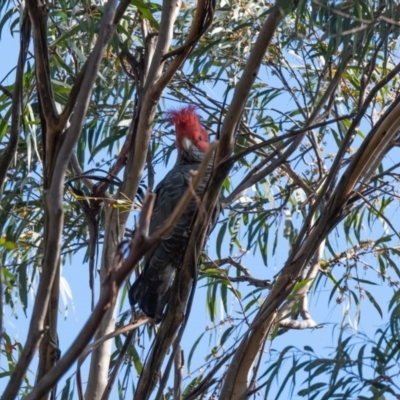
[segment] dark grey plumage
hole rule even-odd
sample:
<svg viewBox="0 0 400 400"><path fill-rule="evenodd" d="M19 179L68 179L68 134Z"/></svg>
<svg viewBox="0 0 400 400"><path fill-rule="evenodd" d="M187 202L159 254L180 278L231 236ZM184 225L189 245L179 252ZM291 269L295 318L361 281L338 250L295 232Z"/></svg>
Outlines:
<svg viewBox="0 0 400 400"><path fill-rule="evenodd" d="M169 235L146 254L144 260L144 269L129 291L129 298L131 305L138 304L144 313L150 317L160 320L169 295L169 288L174 278L176 269L181 266L189 238L193 218L197 210L197 201L193 198ZM156 198L148 234L154 233L167 219L171 214L181 198L188 188L191 177L191 171L197 170L208 147L208 135L201 126L193 107L189 107L170 113L170 118L175 124L177 137L178 157L176 164L155 189ZM197 195L201 197L212 170L211 164L197 190Z"/></svg>

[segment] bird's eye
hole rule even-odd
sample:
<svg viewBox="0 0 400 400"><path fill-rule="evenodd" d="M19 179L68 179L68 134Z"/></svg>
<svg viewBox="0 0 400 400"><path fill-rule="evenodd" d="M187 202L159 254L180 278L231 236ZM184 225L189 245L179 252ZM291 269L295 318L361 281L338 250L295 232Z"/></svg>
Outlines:
<svg viewBox="0 0 400 400"><path fill-rule="evenodd" d="M202 137L201 136L197 139L200 141L202 141Z"/></svg>

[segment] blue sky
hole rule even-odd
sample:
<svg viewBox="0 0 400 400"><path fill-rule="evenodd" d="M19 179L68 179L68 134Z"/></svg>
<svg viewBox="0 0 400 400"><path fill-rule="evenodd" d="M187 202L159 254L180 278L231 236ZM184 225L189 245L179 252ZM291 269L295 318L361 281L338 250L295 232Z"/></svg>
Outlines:
<svg viewBox="0 0 400 400"><path fill-rule="evenodd" d="M270 348L278 350L290 344L301 348L306 345L312 345L315 350L329 354L331 350L325 348L336 343L330 339L338 336L333 324L340 322L348 304L334 305L334 299L328 311L326 305L332 286L328 284L325 290L321 289L310 298L310 311L315 321L325 325L323 329L316 330L290 331L284 335L277 337L272 343L268 343L266 349ZM71 264L68 260L61 273L71 290L72 298L67 300L68 313L65 313L64 305L60 303L61 311L59 322L59 337L61 349L64 353L81 328L90 312L90 294L88 288L88 265L82 263L83 255L75 255ZM193 309L183 341L183 346L191 344L207 327L212 325L205 312L206 296L206 288L202 287L202 280L197 291ZM250 254L245 257L245 265L252 270L253 276L271 279L278 272L286 259L287 246L281 246L272 260L268 268L264 267L259 255L254 256ZM7 34L4 29L0 44L2 58L0 65L0 80L17 63L19 39ZM16 319L6 309L6 330L9 335L24 343L28 320L21 311ZM376 311L366 299L363 303L363 316L357 329L372 334L383 323ZM193 367L202 365L209 343L217 343L226 326L221 326L214 329L205 334L203 340L194 353ZM382 286L375 276L378 285L375 290L382 302L381 307L385 313L388 302L392 294L386 284ZM159 181L165 175L165 168L159 167L156 171L156 180ZM365 239L372 237L376 239L379 231L365 230ZM353 306L348 317L353 321L356 311ZM219 228L218 226L208 242L213 243ZM210 95L215 97L219 91L208 88ZM12 74L8 79L0 83L6 85L12 83ZM231 297L232 311L237 307L236 300ZM349 245L340 242L338 246L345 250ZM281 398L294 398L287 391ZM124 312L129 309L127 302L121 307ZM35 371L36 359L30 368ZM370 273L366 272L365 279L371 278ZM4 383L0 378L0 392ZM65 377L69 376L74 372L73 368ZM353 335L357 335L357 330L352 330ZM210 254L216 255L211 248ZM85 376L85 367L82 374Z"/></svg>

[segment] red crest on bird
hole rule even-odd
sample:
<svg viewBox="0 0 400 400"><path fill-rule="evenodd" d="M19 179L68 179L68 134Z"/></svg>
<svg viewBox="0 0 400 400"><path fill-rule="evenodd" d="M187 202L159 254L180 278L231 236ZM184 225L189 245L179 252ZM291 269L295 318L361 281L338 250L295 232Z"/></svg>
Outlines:
<svg viewBox="0 0 400 400"><path fill-rule="evenodd" d="M172 110L167 113L167 117L171 123L175 124L176 134L176 140L178 152L181 152L182 148L182 142L183 138L189 139L197 148L203 152L206 152L209 146L208 135L207 133L201 124L200 119L196 111L196 107L192 105L176 110Z"/></svg>

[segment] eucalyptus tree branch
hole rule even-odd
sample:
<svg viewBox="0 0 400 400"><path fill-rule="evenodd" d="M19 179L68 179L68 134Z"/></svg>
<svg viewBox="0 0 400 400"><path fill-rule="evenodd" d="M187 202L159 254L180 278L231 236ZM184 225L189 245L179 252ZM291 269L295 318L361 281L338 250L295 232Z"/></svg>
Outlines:
<svg viewBox="0 0 400 400"><path fill-rule="evenodd" d="M110 395L112 387L114 383L120 367L125 358L126 353L130 345L135 330L141 326L148 323L149 319L146 317L142 317L138 319L97 340L89 345L83 350L78 359L76 377L77 385L77 389L80 399L84 399L84 396L82 387L81 370L80 368L87 356L97 347L102 343L126 332L129 332L125 338L125 341L118 356L118 358L114 365L114 367L102 396L102 400L108 399Z"/></svg>
<svg viewBox="0 0 400 400"><path fill-rule="evenodd" d="M374 50L374 54L369 60L365 68L361 78L360 85L359 98L357 106L357 109L360 109L364 103L365 93L369 84L370 84L373 73L375 70L376 62L378 55L381 50L382 46L384 45L385 41L383 38L376 46Z"/></svg>
<svg viewBox="0 0 400 400"><path fill-rule="evenodd" d="M153 245L162 238L159 236L158 240L154 234L151 238L146 238L140 235L139 230L137 232L132 239L131 251L127 259L110 272L107 278L103 283L103 289L97 304L81 331L77 336L71 346L55 366L37 383L35 387L27 397L26 400L32 400L41 398L60 378L66 372L82 353L97 329L99 323L104 315L104 311L113 305L116 299L118 288L124 281L130 272L132 268L146 252ZM150 194L147 197L140 217L139 226L147 225L149 222L154 202L154 195Z"/></svg>
<svg viewBox="0 0 400 400"><path fill-rule="evenodd" d="M127 172L123 191L129 198L137 189L145 163L151 132L151 124L153 120L155 107L162 92L180 67L196 43L211 23L214 10L214 4L213 0L199 0L194 18L192 22L191 28L185 42L185 50L178 53L166 71L162 74L162 69L165 62L165 58L173 37L173 25L179 11L181 0L169 0L163 2L162 13L158 38L152 59L147 62L148 66L148 72L143 89L144 93L138 124L136 131L141 133L135 138L134 151L134 155L130 157L126 170Z"/></svg>
<svg viewBox="0 0 400 400"><path fill-rule="evenodd" d="M235 88L232 100L227 111L221 130L220 139L220 145L216 157L216 165L227 159L233 150L234 144L234 134L238 125L252 86L257 76L261 64L274 33L283 16L283 10L280 9L282 3L278 0L272 8L274 8L265 21L254 45L251 51L242 75L238 83Z"/></svg>
<svg viewBox="0 0 400 400"><path fill-rule="evenodd" d="M113 23L116 25L118 24L124 15L125 12L128 7L131 3L131 1L129 0L121 0L118 5L116 10Z"/></svg>
<svg viewBox="0 0 400 400"><path fill-rule="evenodd" d="M372 156L370 164L367 169L363 174L362 180L360 183L360 190L364 184L368 184L371 180L372 177L376 171L386 155L395 145L395 137L398 133L400 129L400 120L397 126L393 126L391 133L392 137L387 140L386 144L382 144L382 147L379 152L375 152Z"/></svg>
<svg viewBox="0 0 400 400"><path fill-rule="evenodd" d="M266 345L266 341L264 341L258 352L257 361L254 362L255 365L254 365L252 373L252 377L249 385L248 392L250 392L255 389L258 375L258 372L260 368L264 351Z"/></svg>
<svg viewBox="0 0 400 400"><path fill-rule="evenodd" d="M285 163L279 167L288 177L290 179L296 183L299 187L303 189L305 193L309 196L312 194L312 191L307 185L304 181L291 167L289 163ZM229 200L225 199L224 204L237 200L241 196L237 196L248 188L246 188L241 191L237 189L245 182L245 178L238 186L228 197ZM250 133L249 141L253 143L259 144L260 142L258 138L253 138ZM262 149L255 152L264 156L268 156L269 155ZM297 130L295 131L291 131L291 133L295 133L297 134L302 133L308 130ZM282 135L276 139L281 139L282 137L288 135ZM275 150L275 146L271 143L271 147ZM237 192L236 194L232 194L235 192Z"/></svg>
<svg viewBox="0 0 400 400"><path fill-rule="evenodd" d="M194 281L194 277L198 259L201 253L205 239L206 233L212 213L207 204L203 207L199 206L199 210L205 210L205 212L198 212L193 227L184 260L181 268L177 272L171 293L166 312L153 346L140 376L134 398L136 400L143 400L148 399L156 384L154 372L159 370L172 343L174 343L174 349L172 350L170 359L165 369L164 376L159 388L159 395L168 377L168 372L172 365L173 360L178 347L180 338L183 334L187 317L185 318L186 305L189 294L193 295L194 291L189 290ZM209 164L211 161L211 157L218 146L218 142L212 142L194 178L190 195L194 193L197 186L201 181ZM164 227L169 227L176 213L181 211L182 206L178 204L173 213L167 221ZM178 334L176 333L183 320L184 322ZM184 200L188 193L187 191L181 201ZM161 227L160 232L164 237L166 233L162 233Z"/></svg>
<svg viewBox="0 0 400 400"><path fill-rule="evenodd" d="M12 99L13 95L14 94L10 92L6 87L1 84L0 85L0 89L5 95L11 99ZM14 89L15 91L15 87L14 85Z"/></svg>
<svg viewBox="0 0 400 400"><path fill-rule="evenodd" d="M338 213L327 212L332 210L328 205L325 212L318 219L302 244L295 254L291 254L288 260L285 264L269 294L260 309L251 327L240 344L225 377L225 386L231 386L231 379L235 379L237 390L228 393L235 394L239 400L246 393L247 381L246 371L248 372L254 358L267 335L279 320L277 310L280 305L284 302L292 291L296 283L299 282L301 274L305 264L313 255L327 235L341 220L350 210L344 208Z"/></svg>
<svg viewBox="0 0 400 400"><path fill-rule="evenodd" d="M166 72L162 74L164 62L163 58L170 46L173 35L173 26L180 8L181 0L165 0L162 5L160 28L154 50L152 45L154 38L146 37L146 43L148 43L145 62L145 68L148 73L144 80L143 93L141 94L137 121L132 126L133 134L130 154L127 163L124 180L120 192L129 198L133 198L139 185L145 163L151 135L151 127L154 117L155 108L163 91L175 72L181 65L191 49L189 45L186 51L175 58ZM110 262L107 253L111 253L116 244L114 239L107 236L118 230L123 233L128 215L117 215L117 211L112 210L107 219L105 245L103 249L103 266L102 271L107 271ZM203 29L212 19L210 8L204 9L204 4L214 4L201 0L199 4L187 41L192 41L194 36L199 34L199 29ZM106 352L105 348L99 350L99 354L95 354L92 358L92 368L89 378L88 393L93 386L99 387L99 379L106 379L107 369L104 360L100 360L101 356L100 352ZM105 321L99 329L100 335L110 328L112 321L112 315Z"/></svg>
<svg viewBox="0 0 400 400"><path fill-rule="evenodd" d="M191 28L183 46L167 54L163 55L162 60L163 61L172 56L176 55L171 64L160 79L159 84L162 86L166 86L191 52L198 41L212 23L215 9L215 0L198 0L195 16L191 26Z"/></svg>
<svg viewBox="0 0 400 400"><path fill-rule="evenodd" d="M304 236L298 237L286 264L262 306L250 329L241 342L225 376L221 397L236 400L242 399L247 391L247 377L254 360L267 335L277 321L276 317L278 308L290 293L299 278L299 274L303 268L307 259L312 256L316 248L339 220L338 216L327 223L326 214L318 229L314 229L303 245L299 248ZM346 64L351 58L352 52L345 55L343 62L318 103L312 112L305 126L308 127L317 119L321 109L337 88ZM296 150L303 136L299 136L289 147L281 157L287 156ZM308 230L311 222L311 212L309 218L305 222L302 230ZM304 247L306 242L309 247Z"/></svg>
<svg viewBox="0 0 400 400"><path fill-rule="evenodd" d="M130 252L127 259L116 265L116 255L114 255L114 268L110 270L106 278L103 282L100 298L90 317L73 343L70 348L54 367L40 380L32 391L26 398L26 400L32 400L41 398L51 388L76 360L82 353L97 329L100 322L104 316L105 310L113 307L118 293L118 289L124 282L127 276L131 273L132 269L139 261L142 256L172 230L178 220L185 210L193 195L193 191L195 191L202 180L206 169L217 144L214 142L210 146L191 185L187 190L175 209L173 213L162 227L161 227L150 237L145 236L145 232L148 232L148 226L150 222L155 195L149 193L145 200L139 222L138 230L136 228L130 247Z"/></svg>
<svg viewBox="0 0 400 400"><path fill-rule="evenodd" d="M133 147L130 152L125 171L124 181L120 191L122 193L129 198L133 199L139 185L145 163L151 135L151 131L156 105L166 85L170 81L159 82L162 72L162 56L167 52L173 37L173 26L180 8L181 0L167 0L163 2L160 26L160 31L154 52L152 50L153 57L147 61L148 65L148 73L144 80L143 95L141 98L141 104L138 105L140 111L139 112L137 124L134 128L134 135L132 143ZM124 227L128 215L120 217L120 225Z"/></svg>
<svg viewBox="0 0 400 400"><path fill-rule="evenodd" d="M24 68L28 51L30 39L30 32L31 26L30 19L26 13L25 13L22 20L20 43L20 49L16 71L16 75L13 93L12 94L12 103L11 126L9 140L0 160L0 199L2 198L4 186L8 170L10 166L17 149L19 140L21 114L23 105L22 103L23 85L23 78Z"/></svg>
<svg viewBox="0 0 400 400"><path fill-rule="evenodd" d="M282 164L280 168L295 184L305 192L306 196L311 196L312 194L312 190L296 172L294 171L289 163L285 163L287 164Z"/></svg>
<svg viewBox="0 0 400 400"><path fill-rule="evenodd" d="M148 398L155 384L153 372L159 370L167 351L175 338L175 333L184 319L187 321L188 316L186 306L189 293L193 296L197 272L196 268L198 257L200 256L210 218L220 192L223 181L229 172L232 163L227 160L233 150L234 142L234 133L239 122L243 108L264 56L266 50L278 24L282 17L282 13L279 6L270 13L262 28L250 55L242 76L237 86L221 130L220 141L215 161L216 167L213 172L211 179L203 198L206 214L200 218L199 213L195 220L182 268L178 272L174 284L175 295L170 300L167 307L166 317L163 321L144 370L141 375L134 398L144 400ZM175 344L171 357L177 349L177 340ZM179 338L185 326L185 322L181 327Z"/></svg>
<svg viewBox="0 0 400 400"><path fill-rule="evenodd" d="M95 46L94 54L89 64L92 74L85 77L78 99L76 111L72 120L70 128L58 152L52 155L55 159L54 168L49 187L44 194L45 206L47 217L50 222L46 235L47 242L43 262L44 267L40 279L26 342L13 374L3 394L5 398L14 398L18 391L25 372L28 367L37 347L38 343L44 332L44 326L51 289L59 266L60 246L63 224L63 207L62 209L64 179L68 162L75 144L80 134L97 71L104 51L112 32L111 23L114 17L116 0L110 0L106 7L98 40ZM37 43L40 39L40 32L33 35L36 39L35 49L38 53L38 58L43 57L43 43ZM40 89L48 102L52 100L48 98L51 88L44 82L38 83L45 86ZM35 16L36 8L36 2L30 1L29 4L31 16L31 21ZM42 70L38 72L38 79L46 80L46 70L43 66ZM49 122L53 122L54 116L49 105L47 110ZM43 21L39 26L33 25L34 29L44 29ZM45 61L41 59L39 63Z"/></svg>
<svg viewBox="0 0 400 400"><path fill-rule="evenodd" d="M291 84L290 86L288 82L279 65L274 65L276 64L271 63L271 68L279 78L287 92L288 92L304 119L308 118L307 117L307 113L303 109L299 101L298 96L294 92ZM289 63L285 66L292 72L291 77L294 77L297 83L299 88L303 88L299 81L295 73L291 67ZM285 59L281 51L279 52L281 59ZM306 108L306 101L302 92L303 101Z"/></svg>
<svg viewBox="0 0 400 400"><path fill-rule="evenodd" d="M321 151L318 145L317 139L315 135L313 130L310 130L307 135L310 141L311 145L314 150L314 152L317 162L319 174L319 179L323 179L326 174L326 171L325 164L322 157ZM334 97L332 94L331 98Z"/></svg>
<svg viewBox="0 0 400 400"><path fill-rule="evenodd" d="M133 136L127 145L129 149L123 181L117 196L133 200L137 192L145 165L156 107L162 92L166 88L158 83L163 68L162 57L168 50L173 37L173 27L180 8L181 0L164 0L162 4L160 30L155 44L156 37L148 35L145 39L146 43L145 66L147 74L142 77L143 86L139 95L135 114L132 120L129 135ZM119 213L119 209L109 209L106 215L105 233L100 274L104 278L113 267L113 256L124 233L129 213ZM86 394L87 400L100 400L102 393L107 385L111 343L106 341L94 351L92 355ZM100 338L114 329L115 321L115 307L107 310L96 334L96 338Z"/></svg>
<svg viewBox="0 0 400 400"><path fill-rule="evenodd" d="M167 351L174 340L176 332L183 319L188 320L188 312L185 308L189 294L193 296L196 279L196 268L198 257L200 256L210 218L219 194L223 181L229 172L232 162L227 160L233 150L234 140L234 133L239 122L245 102L256 77L260 65L273 34L282 17L281 10L277 10L269 15L252 50L243 74L237 86L223 125L215 163L217 164L204 195L204 208L208 211L205 218L196 218L185 256L183 267L179 270L174 283L174 289L179 291L169 301L166 316L161 326L151 353L146 364L146 368L141 375L135 395L135 399L148 399L155 384L154 377L151 371L157 371L161 365ZM178 338L182 335L185 326L185 322L181 328ZM175 344L171 358L176 350L177 340Z"/></svg>
<svg viewBox="0 0 400 400"><path fill-rule="evenodd" d="M105 389L102 396L102 400L108 400L111 394L112 388L118 376L119 371L121 367L126 359L126 354L132 344L132 339L134 335L134 328L126 335L124 343L121 349L117 359L114 364L113 369L110 375L109 380Z"/></svg>
<svg viewBox="0 0 400 400"><path fill-rule="evenodd" d="M76 176L82 176L81 180L86 187L91 191L95 185L93 181L89 178L84 176L84 173L80 165L77 157L75 152L72 152L70 162L73 171Z"/></svg>
<svg viewBox="0 0 400 400"><path fill-rule="evenodd" d="M246 282L250 285L260 288L270 288L272 285L271 280L265 280L254 278L253 276L249 276L245 275L235 277L233 276L229 276L225 274L219 275L218 274L212 275L207 274L207 277L218 279L228 280L230 282ZM199 275L203 275L202 271Z"/></svg>
<svg viewBox="0 0 400 400"><path fill-rule="evenodd" d="M33 0L27 0L26 5L32 25L33 31L33 39L35 54L35 64L36 70L37 88L39 96L40 104L47 126L55 126L58 119L58 115L53 96L52 90L50 73L47 34L47 6L45 2L40 2ZM46 132L46 135L50 135L46 139L46 146L50 142L54 142L54 138L50 136L56 132ZM52 151L55 149L51 149L46 147L46 151Z"/></svg>
<svg viewBox="0 0 400 400"><path fill-rule="evenodd" d="M199 399L199 397L205 393L211 386L217 382L217 379L214 378L216 374L234 354L234 349L223 356L202 380L202 381L183 397L183 400L194 400Z"/></svg>
<svg viewBox="0 0 400 400"><path fill-rule="evenodd" d="M88 66L91 61L91 57L94 55L91 53L84 64L79 72L76 77L75 82L70 92L65 107L60 115L58 125L63 129L76 105L77 98L80 92L82 83L83 83L87 70L88 72ZM117 26L124 14L126 10L130 3L130 0L121 0L118 5L115 12L113 22L114 25ZM90 73L94 72L89 70Z"/></svg>
<svg viewBox="0 0 400 400"><path fill-rule="evenodd" d="M323 199L335 177L338 174L340 165L338 159L338 154L331 168L331 172L330 173L324 182L322 189L319 190L319 195L317 195L306 218L294 244L293 245L292 250L287 261L286 265L288 265L294 260L292 260L300 246L305 236L305 233L310 229L311 223L315 213ZM322 96L320 101L316 106L310 116L309 119L305 125L307 127L317 119L320 112L325 103L330 100L337 89L342 75L346 66L351 59L352 55L352 49L348 49L341 63L334 76L331 80L328 87ZM298 143L294 142L290 147L291 147ZM292 150L290 148L286 151Z"/></svg>
<svg viewBox="0 0 400 400"><path fill-rule="evenodd" d="M184 361L183 352L180 346L179 345L175 354L174 365L175 363L174 370L175 368L174 379L174 400L181 400L182 390L182 373L184 365Z"/></svg>
<svg viewBox="0 0 400 400"><path fill-rule="evenodd" d="M325 247L325 240L320 245L313 258L312 264L306 274L304 274L304 280L307 280L306 284L296 291L293 297L284 304L280 309L277 315L277 320L279 321L279 325L285 328L298 329L306 329L320 327L312 318L308 310L308 293L320 269L320 264ZM286 317L291 311L296 302L299 302L299 312L303 320L304 321L300 321Z"/></svg>
<svg viewBox="0 0 400 400"><path fill-rule="evenodd" d="M242 181L234 190L224 201L224 208L227 205L232 203L242 196L242 193L256 183L259 182L286 161L286 151L283 156L281 153L282 149L288 146L291 140L288 140L275 149L269 154L258 164L249 171ZM266 168L266 166L270 161L270 163Z"/></svg>

